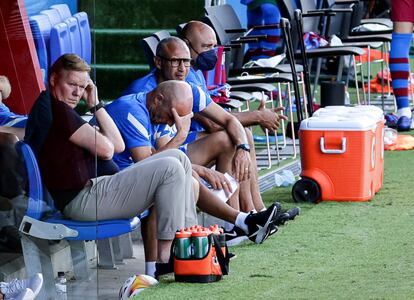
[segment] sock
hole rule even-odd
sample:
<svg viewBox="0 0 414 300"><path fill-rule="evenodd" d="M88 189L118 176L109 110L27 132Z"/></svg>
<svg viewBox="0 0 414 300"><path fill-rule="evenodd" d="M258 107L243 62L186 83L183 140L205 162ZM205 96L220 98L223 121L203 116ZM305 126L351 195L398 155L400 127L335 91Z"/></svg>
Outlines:
<svg viewBox="0 0 414 300"><path fill-rule="evenodd" d="M155 278L156 264L155 266L156 262L154 261L148 261L150 262L145 262L145 274L151 276Z"/></svg>
<svg viewBox="0 0 414 300"><path fill-rule="evenodd" d="M261 212L266 211L268 209L266 207L262 207L264 208L259 211Z"/></svg>
<svg viewBox="0 0 414 300"><path fill-rule="evenodd" d="M229 222L225 221L224 226L225 231L230 231L234 228L234 224L233 224Z"/></svg>
<svg viewBox="0 0 414 300"><path fill-rule="evenodd" d="M411 118L412 113L409 107L403 107L405 108L401 108L397 110L397 115L399 119L401 116L405 116L409 118Z"/></svg>
<svg viewBox="0 0 414 300"><path fill-rule="evenodd" d="M254 213L253 214L258 212L256 211L258 210L254 209L250 211L250 213Z"/></svg>
<svg viewBox="0 0 414 300"><path fill-rule="evenodd" d="M246 223L245 222L246 218L248 215L247 213L241 212L237 215L237 216L236 220L235 225L241 229L246 233L248 233L248 227Z"/></svg>
<svg viewBox="0 0 414 300"><path fill-rule="evenodd" d="M389 61L393 92L396 98L397 106L398 110L405 108L409 108L408 87L408 79L410 75L409 70L409 50L411 42L412 36L411 32L407 34L397 33L392 33L392 38L390 56ZM407 117L411 116L410 112ZM402 115L398 115L399 117Z"/></svg>

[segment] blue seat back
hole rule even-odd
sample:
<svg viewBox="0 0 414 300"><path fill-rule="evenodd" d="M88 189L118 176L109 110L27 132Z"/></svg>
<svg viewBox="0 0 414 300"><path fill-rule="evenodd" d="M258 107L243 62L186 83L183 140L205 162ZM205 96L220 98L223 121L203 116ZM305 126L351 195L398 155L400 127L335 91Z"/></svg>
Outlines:
<svg viewBox="0 0 414 300"><path fill-rule="evenodd" d="M29 191L28 192L29 200L26 215L35 219L40 220L44 217L44 221L48 223L63 224L72 229L76 230L79 234L75 237L67 237L68 240L94 240L108 238L130 232L135 229L141 224L138 216L131 219L122 219L95 221L89 221L89 222L64 219L61 213L55 210L53 206L49 204L53 214L50 217L44 216L47 206L43 198L44 192L40 173L36 158L29 145L21 141L16 144L16 151L23 159L26 167Z"/></svg>
<svg viewBox="0 0 414 300"><path fill-rule="evenodd" d="M73 15L73 17L77 19L79 27L80 33L81 43L82 53L81 57L89 64L91 63L91 35L89 22L87 13L83 12L80 12Z"/></svg>
<svg viewBox="0 0 414 300"><path fill-rule="evenodd" d="M50 6L51 9L57 10L61 18L61 20L65 21L67 19L72 16L69 8L67 4L58 4Z"/></svg>
<svg viewBox="0 0 414 300"><path fill-rule="evenodd" d="M68 17L65 21L68 27L70 41L71 43L71 52L76 54L81 57L82 57L82 49L80 32L78 23L77 19L73 17Z"/></svg>
<svg viewBox="0 0 414 300"><path fill-rule="evenodd" d="M29 190L28 193L28 206L26 214L31 217L38 220L42 217L44 210L45 205L43 199L43 189L41 177L40 173L35 156L29 145L28 145L21 141L16 143L16 150L19 155L23 158L27 172Z"/></svg>
<svg viewBox="0 0 414 300"><path fill-rule="evenodd" d="M166 38L171 37L170 33L169 32L165 30L160 30L162 31L158 31L152 34L152 36L156 37L157 40L160 41Z"/></svg>
<svg viewBox="0 0 414 300"><path fill-rule="evenodd" d="M38 15L36 16L30 17L29 21L31 28L34 41L38 58L39 64L43 74L43 80L46 84L47 78L49 59L49 55L46 41L45 40L45 36L47 36L47 42L49 42L50 30L51 28L49 20L46 16L42 15Z"/></svg>
<svg viewBox="0 0 414 300"><path fill-rule="evenodd" d="M155 67L154 62L154 57L156 54L156 50L158 43L158 41L156 37L154 36L150 36L141 40L141 44L143 48L145 57L146 57L147 62L151 69Z"/></svg>
<svg viewBox="0 0 414 300"><path fill-rule="evenodd" d="M52 27L50 38L50 63L51 65L62 55L66 53L71 53L72 49L69 33L68 27L66 23L58 23Z"/></svg>
<svg viewBox="0 0 414 300"><path fill-rule="evenodd" d="M59 13L56 9L47 9L49 10L44 10L39 13L42 15L46 15L49 19L52 26L53 26L63 21Z"/></svg>

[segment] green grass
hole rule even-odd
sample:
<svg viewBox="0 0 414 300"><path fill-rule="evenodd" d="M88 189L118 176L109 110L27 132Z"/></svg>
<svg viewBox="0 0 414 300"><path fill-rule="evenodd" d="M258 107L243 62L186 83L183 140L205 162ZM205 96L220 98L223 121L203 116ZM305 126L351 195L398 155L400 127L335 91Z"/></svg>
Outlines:
<svg viewBox="0 0 414 300"><path fill-rule="evenodd" d="M248 243L230 249L237 254L237 258L231 262L231 274L219 282L212 284L191 284L175 283L172 277L162 280L160 285L147 290L136 298L161 299L324 299L414 299L414 233L414 199L410 185L414 167L413 151L385 152L385 177L383 189L369 202L356 203L323 202L319 204L301 204L302 212L300 217L286 226L280 228L280 232L268 239L261 246ZM276 188L264 194L267 205L277 198L286 207L293 206L289 188Z"/></svg>

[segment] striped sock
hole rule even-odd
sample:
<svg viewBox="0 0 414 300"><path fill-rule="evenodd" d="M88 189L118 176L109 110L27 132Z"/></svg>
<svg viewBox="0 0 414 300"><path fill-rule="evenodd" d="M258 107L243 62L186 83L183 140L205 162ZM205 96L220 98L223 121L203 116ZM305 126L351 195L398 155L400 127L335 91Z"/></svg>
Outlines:
<svg viewBox="0 0 414 300"><path fill-rule="evenodd" d="M398 116L400 117L404 115L411 118L411 112L409 108L408 87L408 79L410 74L409 57L409 49L411 42L412 34L393 33L392 38L390 56L389 63L390 61L390 72L391 74L393 91L396 98L398 111Z"/></svg>

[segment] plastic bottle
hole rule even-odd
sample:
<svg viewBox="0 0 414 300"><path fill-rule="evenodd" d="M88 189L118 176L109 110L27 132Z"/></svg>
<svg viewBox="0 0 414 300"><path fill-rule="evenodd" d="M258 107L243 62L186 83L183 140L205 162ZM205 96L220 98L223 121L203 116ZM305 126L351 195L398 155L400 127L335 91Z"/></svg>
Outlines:
<svg viewBox="0 0 414 300"><path fill-rule="evenodd" d="M209 247L208 236L208 232L203 229L204 228L200 228L196 230L198 231L192 232L192 233L191 237L193 246L193 254L195 258L204 258L208 253Z"/></svg>
<svg viewBox="0 0 414 300"><path fill-rule="evenodd" d="M176 232L175 237L174 251L177 258L183 259L187 259L191 258L191 232L182 229L178 232Z"/></svg>
<svg viewBox="0 0 414 300"><path fill-rule="evenodd" d="M66 300L67 298L67 283L66 279L65 274L64 272L58 272L58 277L57 277L55 285L57 297L56 299L59 300Z"/></svg>

